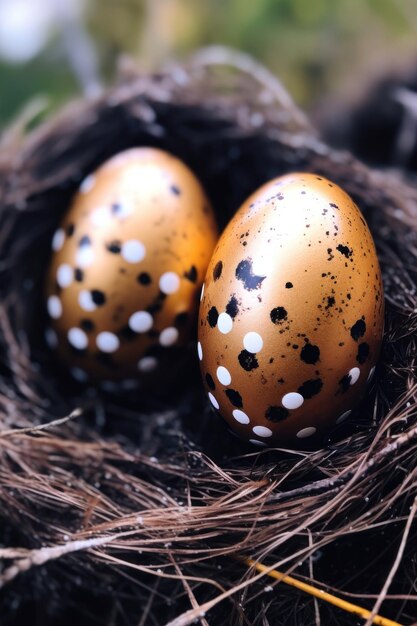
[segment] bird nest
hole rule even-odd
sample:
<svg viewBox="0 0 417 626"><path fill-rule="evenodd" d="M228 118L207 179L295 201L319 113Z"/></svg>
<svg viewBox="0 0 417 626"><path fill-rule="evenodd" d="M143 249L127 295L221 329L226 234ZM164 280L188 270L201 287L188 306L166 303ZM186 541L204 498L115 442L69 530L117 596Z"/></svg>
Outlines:
<svg viewBox="0 0 417 626"><path fill-rule="evenodd" d="M21 122L6 130L0 149L1 274L0 333L0 611L2 624L25 623L36 613L41 625L69 623L131 625L188 624L354 624L353 615L288 585L289 578L273 579L253 565L254 561L360 606L377 613L408 624L417 616L415 496L417 485L416 339L417 321L417 189L395 172L372 170L348 153L329 148L275 78L247 57L213 49L199 53L186 65L173 65L158 74L142 75L125 66L118 84L96 99L77 102L26 134ZM309 171L324 175L342 186L361 207L375 239L387 297L383 349L372 388L354 420L338 427L319 450L252 449L232 438L210 413L201 385L193 348L185 351L179 376L158 389L92 389L68 380L46 345L42 286L53 233L81 180L108 157L128 147L145 145L161 147L183 159L203 182L223 228L244 199L265 181L289 171Z"/></svg>

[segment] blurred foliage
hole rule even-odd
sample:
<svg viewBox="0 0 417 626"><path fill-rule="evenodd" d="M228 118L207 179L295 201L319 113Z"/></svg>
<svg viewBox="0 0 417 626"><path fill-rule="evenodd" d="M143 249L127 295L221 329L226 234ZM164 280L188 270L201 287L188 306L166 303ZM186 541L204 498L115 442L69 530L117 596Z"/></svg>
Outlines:
<svg viewBox="0 0 417 626"><path fill-rule="evenodd" d="M119 53L126 53L134 57L141 67L154 68L169 58L185 55L198 47L215 43L240 48L254 55L280 76L297 101L309 107L325 94L338 92L349 96L368 80L369 74L414 59L417 28L417 7L414 0L82 0L85 4L83 27L91 39L98 55L101 74L105 81L112 79ZM40 93L48 95L54 106L78 92L77 82L60 46L58 30L38 56L25 65L0 65L0 122L11 118L29 98ZM44 0L50 7L53 0Z"/></svg>
<svg viewBox="0 0 417 626"><path fill-rule="evenodd" d="M39 95L47 96L46 103L49 105L46 110L56 108L78 92L78 84L69 67L62 63L51 62L46 58L32 60L30 63L20 66L13 66L0 64L0 123L14 117L22 112L27 102Z"/></svg>

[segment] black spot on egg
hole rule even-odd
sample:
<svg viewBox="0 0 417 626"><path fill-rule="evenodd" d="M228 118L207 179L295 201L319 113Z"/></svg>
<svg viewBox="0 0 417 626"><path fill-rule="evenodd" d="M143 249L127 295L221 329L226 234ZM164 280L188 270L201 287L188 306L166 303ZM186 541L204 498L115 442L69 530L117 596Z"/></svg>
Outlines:
<svg viewBox="0 0 417 626"><path fill-rule="evenodd" d="M149 285L152 281L151 276L146 272L141 272L137 277L137 279L138 283L145 286Z"/></svg>
<svg viewBox="0 0 417 626"><path fill-rule="evenodd" d="M93 321L89 319L82 319L80 323L80 326L84 331L89 332L93 331L95 326Z"/></svg>
<svg viewBox="0 0 417 626"><path fill-rule="evenodd" d="M219 279L221 276L223 268L223 264L221 260L217 262L213 270L213 278L215 281Z"/></svg>
<svg viewBox="0 0 417 626"><path fill-rule="evenodd" d="M131 341L137 338L138 334L129 327L131 326L125 325L119 330L118 335L119 336L121 340L127 341Z"/></svg>
<svg viewBox="0 0 417 626"><path fill-rule="evenodd" d="M347 374L340 379L338 384L339 384L340 390L343 394L344 393L350 388L351 379L351 375Z"/></svg>
<svg viewBox="0 0 417 626"><path fill-rule="evenodd" d="M369 345L365 342L362 343L358 345L358 352L356 358L357 362L361 364L365 363L369 355L370 351Z"/></svg>
<svg viewBox="0 0 417 626"><path fill-rule="evenodd" d="M275 423L282 421L289 416L289 411L285 408L281 406L269 406L265 413L265 416L268 421Z"/></svg>
<svg viewBox="0 0 417 626"><path fill-rule="evenodd" d="M80 268L76 268L74 271L74 277L77 282L82 282L84 278L84 272Z"/></svg>
<svg viewBox="0 0 417 626"><path fill-rule="evenodd" d="M197 280L197 270L195 266L193 264L190 269L188 271L184 272L184 277L190 281L190 282L195 283Z"/></svg>
<svg viewBox="0 0 417 626"><path fill-rule="evenodd" d="M350 258L353 252L354 251L347 246L340 244L335 248L341 253L341 254L347 258Z"/></svg>
<svg viewBox="0 0 417 626"><path fill-rule="evenodd" d="M298 388L298 392L306 399L309 399L318 394L321 390L323 386L323 381L319 378L315 379L311 379L306 381Z"/></svg>
<svg viewBox="0 0 417 626"><path fill-rule="evenodd" d="M94 290L91 290L91 297L93 301L97 306L101 306L105 304L106 300L106 297L104 292L100 290L96 289L92 289Z"/></svg>
<svg viewBox="0 0 417 626"><path fill-rule="evenodd" d="M247 371L250 371L259 367L259 364L255 354L251 353L246 350L242 350L239 355L238 358L241 367Z"/></svg>
<svg viewBox="0 0 417 626"><path fill-rule="evenodd" d="M179 196L181 194L181 190L180 189L177 185L173 184L170 186L170 190L174 195Z"/></svg>
<svg viewBox="0 0 417 626"><path fill-rule="evenodd" d="M112 214L117 216L122 210L123 208L121 203L112 203L111 208L111 212Z"/></svg>
<svg viewBox="0 0 417 626"><path fill-rule="evenodd" d="M207 373L205 377L206 381L207 384L210 389L213 390L215 389L215 383L212 376L208 373Z"/></svg>
<svg viewBox="0 0 417 626"><path fill-rule="evenodd" d="M180 327L185 326L188 321L189 317L189 314L185 311L178 313L175 318L175 325Z"/></svg>
<svg viewBox="0 0 417 626"><path fill-rule="evenodd" d="M242 408L243 404L243 401L241 396L239 392L233 389L228 389L224 392L232 404L234 406L238 408Z"/></svg>
<svg viewBox="0 0 417 626"><path fill-rule="evenodd" d="M160 292L155 298L153 302L148 306L146 310L151 314L154 314L158 312L162 309L164 301L165 300L167 296L162 292Z"/></svg>
<svg viewBox="0 0 417 626"><path fill-rule="evenodd" d="M239 311L238 301L236 297L233 295L226 306L226 313L233 319L236 317Z"/></svg>
<svg viewBox="0 0 417 626"><path fill-rule="evenodd" d="M365 319L360 319L355 322L355 324L350 328L350 333L353 339L356 341L365 334L366 330L366 324L364 320Z"/></svg>
<svg viewBox="0 0 417 626"><path fill-rule="evenodd" d="M278 324L286 320L288 315L287 311L284 307L280 306L276 307L270 311L270 316L271 320L274 324Z"/></svg>
<svg viewBox="0 0 417 626"><path fill-rule="evenodd" d="M253 273L252 266L252 259L247 259L239 262L237 266L235 271L235 275L237 279L243 282L243 285L246 290L254 290L260 288L265 277L258 276Z"/></svg>
<svg viewBox="0 0 417 626"><path fill-rule="evenodd" d="M80 247L85 247L91 245L91 240L89 236L87 235L85 235L79 240L78 245Z"/></svg>
<svg viewBox="0 0 417 626"><path fill-rule="evenodd" d="M293 283L291 282L286 282L285 287L288 289L293 288Z"/></svg>
<svg viewBox="0 0 417 626"><path fill-rule="evenodd" d="M70 349L73 354L79 356L85 356L87 353L87 348L79 348L70 343L67 336L67 342Z"/></svg>
<svg viewBox="0 0 417 626"><path fill-rule="evenodd" d="M216 307L213 306L209 311L207 316L207 320L211 328L214 328L216 325L218 320L219 314Z"/></svg>
<svg viewBox="0 0 417 626"><path fill-rule="evenodd" d="M318 346L308 343L306 343L303 347L300 353L300 357L305 363L310 364L316 364L320 357L320 350Z"/></svg>
<svg viewBox="0 0 417 626"><path fill-rule="evenodd" d="M107 250L111 253L114 254L119 254L121 250L121 242L119 241L113 241L106 245Z"/></svg>

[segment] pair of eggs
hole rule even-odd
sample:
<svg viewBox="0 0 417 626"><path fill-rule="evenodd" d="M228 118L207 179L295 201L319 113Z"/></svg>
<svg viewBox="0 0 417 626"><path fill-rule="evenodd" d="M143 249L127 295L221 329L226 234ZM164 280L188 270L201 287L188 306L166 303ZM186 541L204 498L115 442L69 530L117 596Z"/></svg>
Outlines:
<svg viewBox="0 0 417 626"><path fill-rule="evenodd" d="M373 240L360 210L344 191L326 179L310 174L291 174L273 180L261 187L242 205L219 239L216 223L208 198L194 174L177 158L154 148L138 148L118 154L86 178L52 241L53 253L47 281L47 307L51 323L47 333L75 377L81 381L125 379L159 370L163 361L173 359L172 350L192 338L201 291L198 321L198 355L209 401L239 436L257 445L290 445L347 418L363 396L374 371L382 337L383 319L383 296L381 276Z"/></svg>

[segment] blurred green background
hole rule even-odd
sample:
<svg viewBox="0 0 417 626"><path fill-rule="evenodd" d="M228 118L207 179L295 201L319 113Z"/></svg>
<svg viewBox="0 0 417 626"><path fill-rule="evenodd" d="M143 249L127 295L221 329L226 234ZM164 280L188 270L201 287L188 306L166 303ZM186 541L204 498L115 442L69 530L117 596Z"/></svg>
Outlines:
<svg viewBox="0 0 417 626"><path fill-rule="evenodd" d="M80 92L95 93L114 76L120 53L129 54L143 68L155 68L169 58L181 58L202 45L223 44L241 49L255 56L281 77L295 99L307 109L316 106L324 96L331 95L344 101L354 99L371 77L416 60L417 4L415 0L0 0L0 127L18 115L24 105L37 96L46 96L49 107L53 108Z"/></svg>

